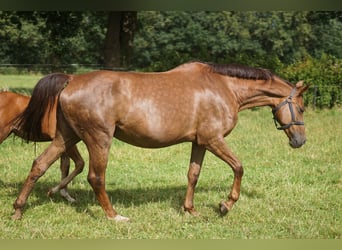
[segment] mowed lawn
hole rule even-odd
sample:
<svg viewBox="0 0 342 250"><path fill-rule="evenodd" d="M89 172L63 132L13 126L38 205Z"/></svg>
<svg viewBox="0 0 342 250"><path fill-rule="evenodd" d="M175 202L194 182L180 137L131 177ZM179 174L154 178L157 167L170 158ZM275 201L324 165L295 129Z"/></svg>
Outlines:
<svg viewBox="0 0 342 250"><path fill-rule="evenodd" d="M50 198L46 195L49 189L60 181L59 162L55 163L36 184L28 200L22 221L11 221L13 210L12 205L18 194L35 158L47 147L48 143L27 144L11 136L0 147L0 239L9 239L169 239L325 239L342 238L342 109L338 108L331 110L314 110L309 108L305 114L307 142L302 148L292 149L284 132L275 129L270 108L254 109L240 112L238 125L226 139L227 143L243 163L245 172L243 179L240 199L228 215L222 218L218 211L218 203L222 200L226 199L233 179L233 173L230 167L211 154L207 152L195 196L195 205L201 216L193 217L184 213L182 208L187 182L187 174L191 145L187 143L161 149L142 149L126 144L114 139L110 153L106 178L106 188L114 207L121 214L131 219L130 223L116 223L106 219L87 180L88 155L83 143L78 144L86 163L86 169L69 184L69 191L78 201L71 205L58 194ZM0 75L0 89L5 87L19 91L29 91L40 77L35 75L25 76L12 76Z"/></svg>

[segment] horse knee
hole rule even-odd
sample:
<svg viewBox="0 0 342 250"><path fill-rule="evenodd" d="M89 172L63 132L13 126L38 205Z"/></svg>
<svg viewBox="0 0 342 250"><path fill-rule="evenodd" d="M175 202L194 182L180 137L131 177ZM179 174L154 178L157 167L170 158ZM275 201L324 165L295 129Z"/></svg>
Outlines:
<svg viewBox="0 0 342 250"><path fill-rule="evenodd" d="M191 163L189 168L188 175L188 180L191 184L196 185L199 177L201 168L198 164L192 163Z"/></svg>
<svg viewBox="0 0 342 250"><path fill-rule="evenodd" d="M244 173L244 170L242 164L241 164L239 165L238 165L233 168L234 174L236 177L242 177Z"/></svg>
<svg viewBox="0 0 342 250"><path fill-rule="evenodd" d="M35 159L33 162L30 175L30 179L35 182L37 181L37 179L44 175L48 167L44 164L42 164L39 160Z"/></svg>

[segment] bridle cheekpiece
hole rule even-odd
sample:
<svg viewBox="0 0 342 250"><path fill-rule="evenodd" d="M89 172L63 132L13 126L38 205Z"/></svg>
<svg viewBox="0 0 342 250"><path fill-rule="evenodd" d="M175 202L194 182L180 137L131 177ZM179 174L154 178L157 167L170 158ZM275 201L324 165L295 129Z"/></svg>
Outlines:
<svg viewBox="0 0 342 250"><path fill-rule="evenodd" d="M295 116L293 108L293 95L294 95L296 91L296 87L294 87L291 92L289 96L284 101L280 103L272 109L273 117L275 125L278 130L283 130L287 129L293 125L304 125L304 122L298 121L295 120ZM288 104L291 115L291 122L289 123L278 127L279 120L278 122L276 115L276 114L279 110L282 107L287 104Z"/></svg>

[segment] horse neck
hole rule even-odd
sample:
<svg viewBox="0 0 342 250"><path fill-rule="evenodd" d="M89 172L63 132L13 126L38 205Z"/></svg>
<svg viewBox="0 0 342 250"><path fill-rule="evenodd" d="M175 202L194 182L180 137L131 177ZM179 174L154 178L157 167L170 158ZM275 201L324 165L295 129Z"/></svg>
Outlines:
<svg viewBox="0 0 342 250"><path fill-rule="evenodd" d="M246 109L255 107L268 106L275 107L279 100L280 99L289 95L293 87L288 83L279 78L275 77L271 80L248 80L242 79L238 81L242 81L234 86L240 86L240 90L236 91L236 96L240 107L239 111Z"/></svg>

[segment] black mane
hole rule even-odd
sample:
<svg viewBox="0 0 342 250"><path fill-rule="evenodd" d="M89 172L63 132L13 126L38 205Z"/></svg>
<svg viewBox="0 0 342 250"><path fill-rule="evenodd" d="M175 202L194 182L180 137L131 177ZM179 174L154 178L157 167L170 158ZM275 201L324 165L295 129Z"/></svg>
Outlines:
<svg viewBox="0 0 342 250"><path fill-rule="evenodd" d="M260 80L272 80L274 76L274 75L270 70L261 68L257 68L243 65L235 64L222 64L206 63L212 72L233 77L245 79Z"/></svg>

